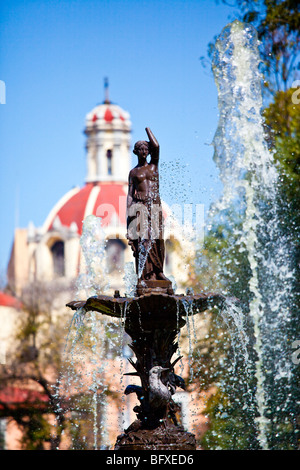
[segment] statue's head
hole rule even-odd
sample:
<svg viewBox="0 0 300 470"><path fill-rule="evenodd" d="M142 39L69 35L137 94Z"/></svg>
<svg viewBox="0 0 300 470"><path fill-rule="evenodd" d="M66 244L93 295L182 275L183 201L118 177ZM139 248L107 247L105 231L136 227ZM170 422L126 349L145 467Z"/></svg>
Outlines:
<svg viewBox="0 0 300 470"><path fill-rule="evenodd" d="M149 142L145 141L139 141L135 143L133 151L134 154L140 157L142 157L146 158L149 154Z"/></svg>

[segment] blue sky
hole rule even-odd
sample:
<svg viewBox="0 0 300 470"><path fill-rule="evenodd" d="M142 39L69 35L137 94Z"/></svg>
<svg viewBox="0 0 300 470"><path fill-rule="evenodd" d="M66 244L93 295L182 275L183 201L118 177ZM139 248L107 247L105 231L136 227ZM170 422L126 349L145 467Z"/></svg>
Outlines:
<svg viewBox="0 0 300 470"><path fill-rule="evenodd" d="M7 1L0 3L0 79L6 83L6 104L0 104L0 137L1 177L0 181L1 219L0 270L5 271L11 249L15 227L26 227L31 220L36 226L41 226L54 204L73 186L85 184L85 138L83 133L85 116L93 107L104 100L103 79L108 76L110 85L110 98L130 113L133 125L132 144L137 140L146 138L144 128L149 125L160 142L164 174L169 164L171 177L168 186L178 189L180 173L174 161L182 162L186 179L182 192L185 196L185 202L201 203L208 209L210 202L222 191L213 159L212 141L218 122L217 92L211 72L201 66L200 57L206 55L208 43L235 17L234 9L212 0L27 0ZM191 194L187 188L188 180L194 189Z"/></svg>

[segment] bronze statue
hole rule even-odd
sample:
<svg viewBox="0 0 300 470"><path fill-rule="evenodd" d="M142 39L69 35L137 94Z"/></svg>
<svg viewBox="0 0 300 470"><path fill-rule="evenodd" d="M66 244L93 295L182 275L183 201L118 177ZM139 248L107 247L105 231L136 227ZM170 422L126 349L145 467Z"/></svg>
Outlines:
<svg viewBox="0 0 300 470"><path fill-rule="evenodd" d="M129 184L127 202L127 238L134 254L136 265L136 273L138 277L138 283L147 284L143 281L165 281L170 282L163 273L163 266L165 254L165 248L163 236L163 217L162 208L159 191L159 171L158 167L159 159L159 144L151 131L147 126L146 131L150 141L137 141L132 152L138 156L138 164L129 172ZM150 161L148 164L147 157L150 153L151 157Z"/></svg>

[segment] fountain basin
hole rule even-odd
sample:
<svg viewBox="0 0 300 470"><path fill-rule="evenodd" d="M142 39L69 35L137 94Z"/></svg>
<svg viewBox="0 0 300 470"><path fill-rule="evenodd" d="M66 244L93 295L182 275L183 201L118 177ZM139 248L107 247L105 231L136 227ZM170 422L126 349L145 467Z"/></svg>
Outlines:
<svg viewBox="0 0 300 470"><path fill-rule="evenodd" d="M172 448L189 450L194 449L196 444L194 435L184 431L182 427L178 425L176 415L176 405L171 396L175 393L177 386L185 390L185 384L183 379L175 373L174 366L182 356L178 356L172 362L172 357L178 348L176 338L180 330L186 323L188 316L200 313L215 306L221 307L225 300L223 295L212 293L177 295L153 290L136 297L121 297L118 290L113 296L102 295L91 297L85 301L71 301L66 305L73 310L94 311L123 320L125 331L132 339L130 346L136 357L136 362L131 358L127 359L135 370L125 375L140 376L141 386L128 386L124 394L136 393L141 405L134 407L137 419L117 440L115 449L159 449ZM151 371L158 366L162 368L163 372L160 378L161 387L170 390L170 396L158 406L154 407L151 401Z"/></svg>
<svg viewBox="0 0 300 470"><path fill-rule="evenodd" d="M221 306L225 300L224 295L213 293L203 293L191 295L181 295L156 292L146 293L137 297L120 297L117 290L114 296L99 295L91 297L85 301L71 301L66 305L73 310L77 310L82 308L86 311L95 311L112 317L123 318L125 323L125 330L129 333L136 330L171 329L178 329L184 326L185 322L184 318L187 314L187 307L189 305L188 314L194 314L202 312L215 306Z"/></svg>

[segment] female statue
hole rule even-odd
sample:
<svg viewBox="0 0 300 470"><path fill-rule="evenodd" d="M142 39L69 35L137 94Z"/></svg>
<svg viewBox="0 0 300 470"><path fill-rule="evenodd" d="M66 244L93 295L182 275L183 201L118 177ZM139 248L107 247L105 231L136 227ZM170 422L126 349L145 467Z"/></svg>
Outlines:
<svg viewBox="0 0 300 470"><path fill-rule="evenodd" d="M136 271L139 281L156 280L168 280L163 273L163 266L165 253L165 249L163 237L163 218L162 209L159 192L159 173L158 169L159 157L159 144L149 128L145 128L150 141L140 141L136 142L133 152L138 158L138 164L129 172L129 184L127 202L127 237L134 254L136 263ZM147 157L150 153L151 157L150 162L147 162Z"/></svg>

